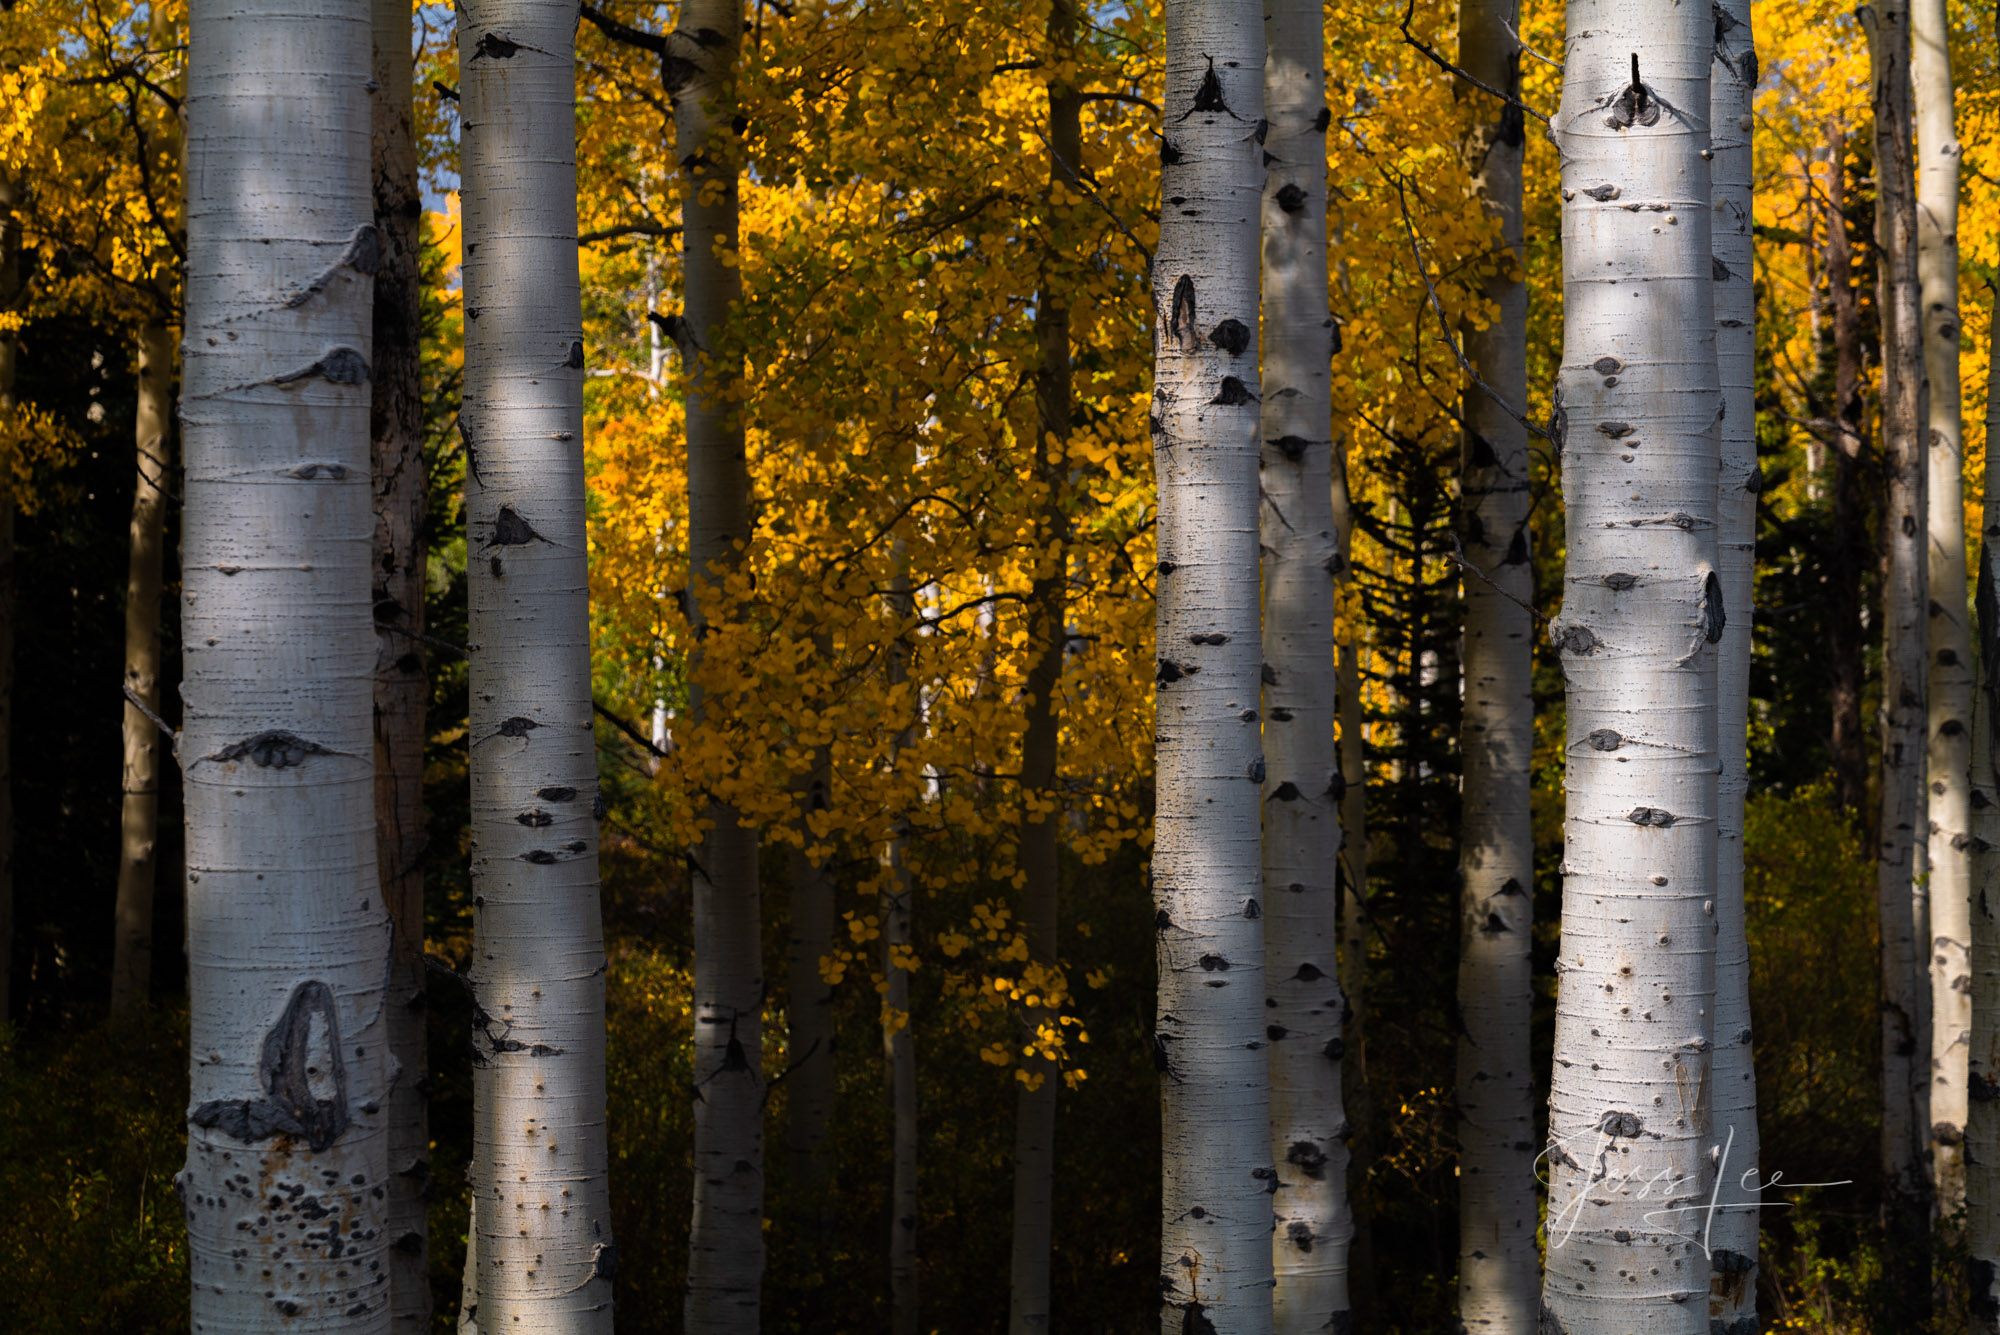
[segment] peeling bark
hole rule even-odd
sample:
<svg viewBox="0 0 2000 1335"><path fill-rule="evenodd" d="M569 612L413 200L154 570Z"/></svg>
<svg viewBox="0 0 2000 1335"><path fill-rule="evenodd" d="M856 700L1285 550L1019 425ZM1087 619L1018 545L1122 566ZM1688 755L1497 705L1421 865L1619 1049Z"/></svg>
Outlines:
<svg viewBox="0 0 2000 1335"><path fill-rule="evenodd" d="M191 1070L187 1163L177 1182L188 1225L194 1329L386 1332L389 1327L386 1214L388 1059L384 985L390 926L379 892L373 831L368 551L368 389L361 379L289 379L282 373L346 347L366 366L374 265L349 247L370 225L366 128L369 32L365 8L309 12L260 0L196 0L190 10L187 316L181 413L186 462L182 627ZM310 300L289 301L318 278Z"/></svg>
<svg viewBox="0 0 2000 1335"><path fill-rule="evenodd" d="M1272 1330L1269 1107L1264 1039L1265 954L1262 917L1246 912L1261 883L1261 632L1258 599L1258 248L1264 48L1262 5L1252 0L1169 0L1166 10L1165 113L1160 236L1153 269L1155 385L1151 410L1158 503L1155 843L1152 860L1159 979L1155 1041L1163 1095L1162 1329L1266 1335Z"/></svg>
<svg viewBox="0 0 2000 1335"><path fill-rule="evenodd" d="M597 787L590 679L581 335L574 156L574 5L545 0L467 0L460 15L464 301L481 315L466 325L464 420L479 446L479 468L468 471L471 801L474 955L468 974L476 999L472 1192L478 1203L477 1272L465 1301L486 1331L610 1332L616 1252L609 1213L605 1102L604 952L599 905ZM515 818L530 808L548 812L548 823L523 824Z"/></svg>
<svg viewBox="0 0 2000 1335"><path fill-rule="evenodd" d="M1718 645L1732 616L1718 573L1718 427L1723 412L1715 349L1714 289L1725 280L1712 255L1709 110L1714 28L1710 11L1656 0L1570 0L1563 101L1553 129L1564 163L1564 344L1558 391L1570 424L1625 424L1631 431L1572 430L1563 457L1567 541L1564 609L1550 632L1561 654L1568 698L1563 912L1549 1138L1549 1256L1542 1298L1549 1320L1573 1335L1609 1335L1643 1325L1655 1335L1708 1335L1709 1264L1698 1221L1710 1184L1716 921Z"/></svg>

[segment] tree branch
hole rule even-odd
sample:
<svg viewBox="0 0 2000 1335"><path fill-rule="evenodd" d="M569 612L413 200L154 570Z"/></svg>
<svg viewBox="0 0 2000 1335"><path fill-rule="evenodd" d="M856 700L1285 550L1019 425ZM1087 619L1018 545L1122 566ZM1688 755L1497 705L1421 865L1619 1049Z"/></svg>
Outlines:
<svg viewBox="0 0 2000 1335"><path fill-rule="evenodd" d="M1480 80L1462 68L1447 60L1432 47L1415 36L1409 29L1414 13L1415 0L1410 0L1399 26L1405 41L1446 72L1462 79L1504 103L1542 122L1546 126L1551 124L1549 118L1516 98Z"/></svg>
<svg viewBox="0 0 2000 1335"><path fill-rule="evenodd" d="M652 222L644 222L621 225L580 234L577 241L580 246L631 236L642 236L658 238L673 238L681 235L682 229Z"/></svg>
<svg viewBox="0 0 2000 1335"><path fill-rule="evenodd" d="M593 699L593 712L606 720L654 756L661 759L670 758L671 752L657 746L631 723L609 709L600 702Z"/></svg>

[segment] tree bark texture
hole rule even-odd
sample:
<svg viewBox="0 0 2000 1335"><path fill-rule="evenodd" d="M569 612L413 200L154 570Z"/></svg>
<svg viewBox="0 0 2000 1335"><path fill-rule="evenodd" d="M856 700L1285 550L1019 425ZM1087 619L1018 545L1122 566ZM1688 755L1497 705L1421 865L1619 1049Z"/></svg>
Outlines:
<svg viewBox="0 0 2000 1335"><path fill-rule="evenodd" d="M761 957L758 832L742 825L732 805L712 804L693 877L695 932L695 1179L685 1319L690 1329L724 1335L757 1331L764 1257L761 1014L765 984ZM698 642L721 605L721 587L751 535L750 488L739 407L740 365L728 327L731 303L739 299L737 155L732 120L735 64L743 30L741 0L687 0L669 43L685 60L662 67L684 71L685 83L673 88L677 155L683 169L684 293L681 351L690 381L687 399L690 603ZM727 726L709 713L697 686L690 702L696 726Z"/></svg>
<svg viewBox="0 0 2000 1335"><path fill-rule="evenodd" d="M1266 0L1266 178L1262 200L1263 376L1260 453L1264 684L1263 878L1265 1015L1270 1097L1270 1153L1276 1176L1272 1198L1273 1328L1280 1335L1307 1335L1351 1322L1347 1277L1352 1224L1347 1199L1348 1133L1341 1088L1343 1043L1339 953L1340 764L1337 751L1334 633L1336 541L1332 499L1331 357L1334 326L1328 307L1325 79L1321 7L1316 0Z"/></svg>
<svg viewBox="0 0 2000 1335"><path fill-rule="evenodd" d="M135 489L130 521L125 619L125 686L157 714L160 706L162 580L171 434L174 341L171 326L157 318L141 327L135 424ZM150 991L153 911L157 878L158 806L161 748L168 743L152 720L128 700L123 707L123 757L121 787L121 847L116 901L111 1013L114 1023L130 1024L146 1007Z"/></svg>
<svg viewBox="0 0 2000 1335"><path fill-rule="evenodd" d="M11 726L14 672L13 663L15 596L14 571L15 554L14 529L16 502L11 485L0 486L0 1020L12 1019L11 990L14 928L13 811L11 772ZM20 187L4 170L0 170L0 312L13 312L21 302L22 286L19 270L20 227L14 213ZM16 408L15 386L17 339L12 329L0 330L0 415L11 416Z"/></svg>
<svg viewBox="0 0 2000 1335"><path fill-rule="evenodd" d="M1365 1330L1373 1310L1371 1199L1367 1183L1376 1127L1367 1081L1365 1030L1369 936L1367 894L1369 853L1366 826L1367 766L1363 731L1360 661L1362 648L1358 624L1336 625L1336 698L1340 784L1339 817L1343 839L1338 857L1340 889L1340 979L1343 997L1342 1094L1350 1128L1348 1198L1353 1235L1350 1246L1349 1297L1356 1324ZM1335 538L1336 589L1352 579L1353 514L1347 472L1347 439L1343 434L1335 440L1330 492Z"/></svg>
<svg viewBox="0 0 2000 1335"><path fill-rule="evenodd" d="M468 974L476 999L472 1192L478 1203L477 1282L465 1299L483 1330L609 1335L616 1254L609 1215L605 1103L604 952L599 909L597 791L590 678L582 394L584 367L576 246L573 88L575 7L544 0L468 0L459 17L466 340L462 424L467 450L474 955Z"/></svg>
<svg viewBox="0 0 2000 1335"><path fill-rule="evenodd" d="M382 264L376 278L371 419L373 509L372 596L376 635L374 706L376 831L382 891L396 929L390 963L389 1044L398 1069L390 1094L390 1206L392 1326L397 1335L425 1335L431 1322L427 1213L431 1188L425 1079L428 1069L424 950L425 924L423 861L426 845L423 794L425 718L429 687L423 641L427 556L424 541L427 487L422 446L420 192L413 129L413 65L408 0L372 0L374 89L371 94L372 184Z"/></svg>
<svg viewBox="0 0 2000 1335"><path fill-rule="evenodd" d="M368 415L372 278L380 258L368 186L369 16L358 2L309 11L264 0L195 0L189 26L187 311L181 415L185 444L182 763L185 773L191 1068L187 1163L178 1180L189 1237L193 1328L210 1331L289 1330L379 1334L389 1329L386 1214L388 1057L384 978L390 932L374 859L369 582Z"/></svg>
<svg viewBox="0 0 2000 1335"><path fill-rule="evenodd" d="M1919 1115L1916 1090L1927 1082L1928 1049L1918 1046L1928 989L1912 909L1914 859L1925 808L1922 781L1926 742L1927 574L1927 454L1922 437L1922 355L1914 179L1909 124L1911 110L1909 12L1904 0L1888 0L1861 11L1869 39L1873 88L1878 227L1882 242L1882 452L1888 487L1881 539L1885 554L1878 887L1882 980L1883 1113L1881 1135L1885 1219L1891 1232L1890 1283L1913 1293L1925 1286L1923 1244L1927 1221L1926 1126Z"/></svg>
<svg viewBox="0 0 2000 1335"><path fill-rule="evenodd" d="M1505 252L1483 292L1496 311L1484 329L1465 329L1465 351L1489 391L1472 385L1463 396L1462 541L1471 570L1464 579L1461 884L1456 1091L1459 1111L1459 1319L1472 1335L1531 1335L1538 1319L1539 1267L1530 1031L1533 858L1530 801L1533 736L1531 601L1534 593L1528 525L1532 497L1526 411L1527 290L1523 277L1522 166L1525 138L1522 112L1462 83L1457 95L1472 102L1472 126L1463 148L1476 194L1498 226ZM1518 0L1471 0L1460 7L1459 60L1470 75L1489 86L1519 96Z"/></svg>
<svg viewBox="0 0 2000 1335"><path fill-rule="evenodd" d="M1072 409L1070 315L1057 255L1045 258L1035 316L1038 362L1036 382L1034 472L1040 495L1035 538L1040 563L1034 573L1030 597L1021 781L1020 870L1025 877L1018 909L1034 964L1058 970L1060 839L1063 805L1058 783L1061 678L1067 640L1068 527L1065 508L1066 452ZM1022 1067L1033 1079L1017 1091L1009 1335L1039 1335L1050 1328L1050 1261L1054 1196L1056 1111L1061 1081L1055 1063L1036 1057ZM1074 183L1081 165L1081 102L1076 89L1061 78L1046 84L1049 164L1046 198L1050 212L1082 201ZM1054 0L1047 29L1053 64L1065 69L1074 54L1077 11L1072 0ZM1026 1015L1027 1039L1057 1017L1044 1009Z"/></svg>
<svg viewBox="0 0 2000 1335"><path fill-rule="evenodd" d="M1968 1068L1968 1116L1965 1140L1967 1277L1972 1330L1988 1335L2000 1335L2000 781L1995 778L1995 728L2000 725L2000 462L1989 451L1985 468L1977 598L1981 680L1975 703L1971 795L1975 879L1970 919L1969 962L1971 1009ZM1990 358L1987 440L2000 439L2000 355Z"/></svg>
<svg viewBox="0 0 2000 1335"><path fill-rule="evenodd" d="M1828 171L1824 180L1827 236L1825 246L1834 366L1832 486L1833 530L1828 559L1827 658L1830 681L1830 745L1836 795L1841 805L1861 826L1867 826L1868 757L1862 703L1864 670L1862 626L1863 572L1872 558L1866 533L1861 471L1863 442L1869 433L1862 373L1861 325L1852 246L1847 233L1845 164L1847 128L1837 120L1827 124Z"/></svg>
<svg viewBox="0 0 2000 1335"><path fill-rule="evenodd" d="M1956 134L1948 20L1944 0L1912 0L1912 70L1916 120L1917 237L1923 367L1928 386L1926 447L1929 586L1927 726L1929 905L1928 966L1931 1012L1929 1135L1937 1209L1949 1216L1964 1203L1964 1130L1967 1114L1966 1080L1971 1008L1968 961L1972 884L1969 775L1973 681L1963 496L1963 417L1960 380L1957 227L1961 148Z"/></svg>
<svg viewBox="0 0 2000 1335"><path fill-rule="evenodd" d="M1718 808L1715 901L1716 937L1712 1137L1715 1183L1703 1225L1711 1272L1709 1316L1715 1335L1756 1335L1761 1171L1750 1004L1750 958L1744 904L1744 841L1753 624L1754 548L1762 477L1756 445L1752 126L1757 70L1750 0L1718 0L1710 88L1713 283L1716 357L1722 394L1718 496L1717 566L1727 618L1719 645Z"/></svg>
<svg viewBox="0 0 2000 1335"><path fill-rule="evenodd" d="M1264 172L1257 132L1263 119L1264 14L1258 0L1171 0L1167 7L1161 226L1154 266L1155 386L1150 415L1159 498L1156 651L1157 796L1152 867L1159 977L1155 1042L1163 1096L1162 1330L1267 1335L1272 1330L1269 1105L1266 1072L1260 809L1266 770L1260 737L1258 235Z"/></svg>
<svg viewBox="0 0 2000 1335"><path fill-rule="evenodd" d="M1562 105L1553 129L1564 163L1564 355L1557 388L1568 532L1564 608L1550 631L1567 680L1565 876L1549 1138L1550 1184L1544 1330L1605 1335L1645 1326L1652 1335L1707 1335L1709 1276L1698 1211L1710 1185L1717 794L1717 658L1728 610L1717 566L1720 390L1715 350L1708 113L1714 25L1709 12L1658 0L1571 0Z"/></svg>

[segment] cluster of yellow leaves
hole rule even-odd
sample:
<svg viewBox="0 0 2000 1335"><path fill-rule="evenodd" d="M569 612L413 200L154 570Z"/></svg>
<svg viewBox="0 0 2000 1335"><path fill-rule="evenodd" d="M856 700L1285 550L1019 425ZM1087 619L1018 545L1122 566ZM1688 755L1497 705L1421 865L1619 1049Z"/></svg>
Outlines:
<svg viewBox="0 0 2000 1335"><path fill-rule="evenodd" d="M682 256L657 234L678 226L682 183L669 154L671 112L653 56L580 32L579 156L584 232L620 233L585 249L586 322L593 353L589 443L593 611L600 687L628 716L679 715L693 686L705 703L699 728L669 717L673 755L659 766L653 815L663 844L691 846L715 803L817 861L855 867L846 939L820 965L830 984L865 970L880 987L879 849L898 839L919 889L1023 888L1018 832L1028 820L1061 820L1065 847L1087 865L1150 842L1153 497L1145 407L1152 367L1148 256L1156 234L1160 18L1150 7L1092 13L1067 61L1047 41L1045 4L1018 13L956 1L876 5L810 0L782 18L764 10L746 39L736 94L743 176L739 263L745 289L724 350L745 368L740 393L756 520L733 571L687 571L684 373L647 314L674 314ZM1334 379L1358 491L1371 487L1384 451L1456 441L1457 371L1422 275L1429 273L1448 324L1485 317L1475 293L1496 259L1492 225L1466 205L1448 77L1400 39L1401 5L1377 4L1330 26L1331 180L1340 260L1332 294L1344 341ZM1072 991L1059 962L1035 960L1009 906L981 901L967 922L934 922L891 966L915 970L935 954L949 995L1012 1019L1019 1036L987 1046L1029 1084L1070 1052ZM1057 793L1023 792L1018 782L1032 640L1028 591L1058 573L1066 579L1068 644L1056 701L1062 725ZM1035 469L1035 312L1046 298L1070 310L1075 402L1056 496ZM1083 90L1082 191L1050 188L1046 87L1055 78ZM808 809L805 779L823 752L835 779L823 809ZM1452 10L1435 0L1417 8L1419 30L1448 31ZM691 583L710 624L694 656L687 614ZM615 18L644 28L651 8L610 6Z"/></svg>

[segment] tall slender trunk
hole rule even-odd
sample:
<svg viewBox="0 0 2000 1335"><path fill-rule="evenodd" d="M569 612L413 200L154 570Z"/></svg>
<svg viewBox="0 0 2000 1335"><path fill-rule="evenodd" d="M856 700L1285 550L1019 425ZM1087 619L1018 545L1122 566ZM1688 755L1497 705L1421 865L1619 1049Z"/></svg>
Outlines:
<svg viewBox="0 0 2000 1335"><path fill-rule="evenodd" d="M125 625L125 687L157 714L160 702L162 580L174 354L173 331L164 318L147 321L140 336L135 433L136 475L130 527ZM157 876L158 806L161 733L149 717L129 700L123 706L123 758L121 792L121 848L116 902L111 1014L114 1023L130 1025L145 1008L150 990L153 911Z"/></svg>
<svg viewBox="0 0 2000 1335"><path fill-rule="evenodd" d="M1912 0L1913 78L1917 135L1917 236L1923 365L1927 384L1927 519L1929 546L1928 803L1929 930L1927 947L1931 1012L1929 1128L1937 1209L1949 1216L1964 1202L1963 1128L1967 1117L1966 1076L1970 1021L1968 962L1972 882L1969 777L1973 675L1967 590L1959 339L1957 225L1961 148L1956 136L1948 22L1944 0Z"/></svg>
<svg viewBox="0 0 2000 1335"><path fill-rule="evenodd" d="M1695 1219L1709 1185L1717 795L1717 644L1731 615L1717 568L1719 384L1712 317L1717 264L1711 252L1709 73L1715 35L1710 12L1659 0L1571 0L1562 106L1553 128L1563 156L1565 345L1558 387L1568 536L1565 607L1550 631L1567 679L1565 874L1550 1123L1549 1255L1543 1300L1554 1328L1572 1335L1606 1335L1644 1325L1655 1335L1708 1335L1709 1263Z"/></svg>
<svg viewBox="0 0 2000 1335"><path fill-rule="evenodd" d="M128 582L125 615L125 688L158 713L163 555L171 449L174 354L171 281L165 291L154 290L155 308L140 331L135 422L135 485L128 544ZM110 1013L114 1025L129 1025L147 1005L151 984L152 921L158 874L159 731L145 713L128 701L122 706L121 849L114 915L114 945ZM155 152L178 160L182 151L180 114L176 107L158 124ZM147 41L153 50L171 49L177 39L165 7L152 7ZM155 262L170 275L177 259L162 236L155 245ZM155 201L167 217L177 213L177 200Z"/></svg>
<svg viewBox="0 0 2000 1335"><path fill-rule="evenodd" d="M388 1062L383 968L391 934L374 863L370 697L368 390L372 276L379 256L367 181L369 29L365 7L312 11L280 3L195 0L189 15L186 332L181 413L185 444L182 731L177 750L185 771L191 1069L187 1163L178 1180L188 1228L194 1329L387 1332L386 1214Z"/></svg>
<svg viewBox="0 0 2000 1335"><path fill-rule="evenodd" d="M1376 1126L1367 1082L1366 1011L1369 929L1367 891L1369 852L1365 820L1367 783L1360 667L1362 644L1359 627L1352 619L1336 628L1336 707L1338 716L1339 820L1343 837L1337 863L1340 886L1340 977L1343 999L1342 1101L1350 1123L1348 1201L1353 1234L1350 1246L1349 1298L1356 1325L1365 1329L1374 1310L1371 1198L1367 1183ZM1353 514L1348 479L1347 437L1343 434L1335 439L1330 490L1335 546L1336 589L1352 581Z"/></svg>
<svg viewBox="0 0 2000 1335"><path fill-rule="evenodd" d="M787 1144L791 1206L804 1244L816 1254L823 1250L833 1219L829 1198L834 1168L827 1144L836 1090L834 994L821 973L821 964L833 951L836 918L833 879L826 865L813 863L805 846L790 851L786 876L790 887L788 1024L791 1071L787 1083ZM831 784L830 754L825 747L815 749L804 809L809 813L827 810ZM813 842L809 825L800 831L807 847Z"/></svg>
<svg viewBox="0 0 2000 1335"><path fill-rule="evenodd" d="M0 481L0 1020L12 1019L11 997L14 911L11 733L15 599L14 566L14 528L16 502L11 481ZM0 312L12 313L20 303L21 289L19 266L20 227L14 216L18 187L12 177L0 168ZM17 339L11 326L0 330L0 418L11 418L16 408L15 387Z"/></svg>
<svg viewBox="0 0 2000 1335"><path fill-rule="evenodd" d="M913 946L913 885L906 860L907 823L898 815L894 832L882 847L879 907L885 987L881 1012L883 1052L891 1118L891 1168L889 1270L891 1305L891 1335L915 1335L919 1332L917 1083L910 996L909 953ZM892 541L894 571L888 604L895 627L888 654L888 680L892 688L908 684L909 648L906 639L914 612L905 541L899 536ZM891 761L910 743L907 728L897 735Z"/></svg>
<svg viewBox="0 0 2000 1335"><path fill-rule="evenodd" d="M546 0L465 0L459 21L464 249L466 512L469 551L471 823L475 937L469 979L477 997L471 1190L478 1203L477 1278L464 1302L486 1331L610 1332L615 1251L609 1213L605 1102L604 951L599 906L597 795L590 674L582 393L584 369L576 242L573 90L575 5Z"/></svg>
<svg viewBox="0 0 2000 1335"><path fill-rule="evenodd" d="M1718 569L1725 609L1736 609L1723 628L1718 668L1720 761L1715 898L1716 940L1712 1141L1716 1179L1704 1228L1711 1262L1710 1321L1717 1335L1756 1335L1761 1172L1749 987L1750 962L1744 899L1744 842L1754 590L1754 547L1762 476L1757 454L1754 357L1756 308L1752 230L1752 126L1758 63L1754 49L1750 0L1720 0L1716 13L1710 101L1715 343L1722 399L1718 493Z"/></svg>
<svg viewBox="0 0 2000 1335"><path fill-rule="evenodd" d="M1527 431L1517 416L1526 409L1527 298L1522 223L1523 115L1484 92L1460 84L1459 96L1473 99L1474 123L1463 148L1476 193L1498 224L1505 253L1484 289L1498 316L1483 329L1465 329L1466 353L1492 394L1475 386L1465 392L1461 504L1464 547L1473 571L1463 581L1462 820L1460 862L1459 1036L1455 1082L1459 1113L1459 1317L1466 1330L1484 1335L1531 1335L1539 1313L1531 1054L1530 1050L1533 841L1529 809L1533 739L1530 511L1531 483ZM1518 0L1471 0L1460 8L1459 59L1470 75L1493 88L1519 94Z"/></svg>
<svg viewBox="0 0 2000 1335"><path fill-rule="evenodd" d="M695 1180L685 1318L691 1330L751 1333L758 1329L764 1252L761 1021L764 981L761 956L758 833L742 824L733 805L712 804L693 880L695 931ZM685 84L672 88L677 154L683 168L684 317L679 341L691 382L687 399L690 601L698 641L723 607L721 584L751 537L750 492L743 428L735 400L741 362L727 327L732 304L739 296L737 152L731 127L735 65L742 29L741 0L687 0L670 41L685 54ZM727 719L711 719L698 687L690 700L696 725L727 726Z"/></svg>
<svg viewBox="0 0 2000 1335"><path fill-rule="evenodd" d="M1868 426L1863 380L1860 313L1846 213L1846 126L1831 119L1826 128L1829 168L1826 180L1826 265L1834 364L1832 518L1825 650L1830 678L1829 736L1836 797L1857 824L1867 826L1867 737L1863 717L1863 575L1870 558L1861 481L1861 457Z"/></svg>
<svg viewBox="0 0 2000 1335"><path fill-rule="evenodd" d="M422 446L420 192L413 128L413 58L409 0L371 0L374 87L371 92L372 180L381 265L376 281L371 421L374 524L372 595L377 638L374 687L375 801L378 858L384 897L396 929L390 960L389 1045L398 1070L389 1098L391 1179L389 1185L393 1326L396 1335L425 1335L430 1326L431 1296L428 1272L429 1135L425 1080L428 1069L424 950L425 932L423 860L426 844L422 785L429 685L423 642L427 556L424 544L427 486Z"/></svg>
<svg viewBox="0 0 2000 1335"><path fill-rule="evenodd" d="M1063 806L1057 784L1061 714L1058 698L1067 637L1068 529L1065 510L1066 452L1072 406L1070 319L1060 255L1046 255L1035 314L1037 349L1035 479L1040 491L1034 540L1039 562L1031 585L1021 780L1020 869L1025 876L1019 908L1033 963L1058 970L1059 844ZM1050 1280L1058 1072L1053 1062L1032 1057L1024 1068L1033 1079L1017 1091L1009 1335L1035 1335L1050 1328ZM1082 202L1075 185L1081 166L1080 97L1066 81L1057 78L1046 85L1050 181L1045 196L1050 212ZM1066 69L1074 54L1077 11L1073 0L1054 0L1047 29L1053 66ZM1030 1029L1050 1022L1041 1015L1028 1016Z"/></svg>
<svg viewBox="0 0 2000 1335"><path fill-rule="evenodd" d="M1928 1305L1926 1132L1914 1096L1927 1063L1919 1043L1927 990L1912 915L1913 869L1924 804L1921 782L1926 740L1927 479L1922 427L1922 354L1913 168L1909 126L1911 101L1908 9L1905 0L1886 0L1861 11L1869 41L1873 81L1878 230L1882 240L1882 450L1888 487L1880 539L1886 555L1882 624L1884 634L1878 880L1882 981L1883 1112L1881 1134L1888 1283L1904 1297L1910 1317Z"/></svg>
<svg viewBox="0 0 2000 1335"><path fill-rule="evenodd" d="M1260 465L1264 683L1263 906L1271 1161L1277 1173L1272 1201L1273 1329L1280 1335L1305 1335L1351 1323L1347 1280L1352 1222L1347 1200L1348 1134L1341 1090L1343 1041L1339 949L1340 770L1335 731L1336 679L1333 630L1337 550L1332 499L1331 356L1334 326L1328 308L1325 78L1321 8L1316 0L1266 0L1266 178L1262 200L1263 380Z"/></svg>
<svg viewBox="0 0 2000 1335"><path fill-rule="evenodd" d="M1981 541L1977 584L1981 689L1976 694L1970 807L1973 818L1975 884L1970 925L1971 1021L1967 1083L1969 1108L1965 1141L1967 1274L1973 1329L1986 1335L2000 1335L2000 781L1996 781L1996 727L2000 727L2000 540L2000 461L1989 451L1984 473L1983 512L1986 517ZM2000 317L1991 329L1986 440L2000 440L2000 337ZM2000 293L1996 293L1996 318L2000 316Z"/></svg>
<svg viewBox="0 0 2000 1335"><path fill-rule="evenodd" d="M1264 173L1258 141L1263 115L1264 16L1258 0L1168 0L1161 226L1154 267L1155 385L1150 417L1159 497L1156 650L1156 831L1152 862L1159 978L1155 1040L1163 1097L1162 1329L1264 1335L1272 1330L1269 1111L1265 1043L1260 807L1266 768L1260 738L1258 231Z"/></svg>

